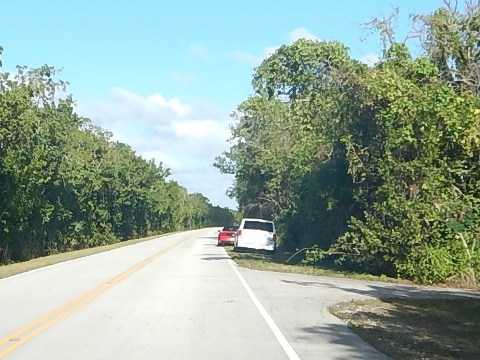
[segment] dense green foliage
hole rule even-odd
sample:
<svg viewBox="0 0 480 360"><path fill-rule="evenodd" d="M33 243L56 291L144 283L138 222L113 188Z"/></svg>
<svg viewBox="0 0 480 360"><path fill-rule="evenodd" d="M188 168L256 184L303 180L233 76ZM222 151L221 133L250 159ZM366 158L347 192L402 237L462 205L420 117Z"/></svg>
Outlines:
<svg viewBox="0 0 480 360"><path fill-rule="evenodd" d="M429 283L440 282L457 277L474 284L480 277L480 178L480 138L479 59L480 15L478 7L470 7L464 14L445 7L428 16L416 17L424 32L418 36L426 53L414 59L405 44L393 42L385 49L383 57L375 66L369 67L350 58L347 48L340 43L302 40L281 47L257 68L252 82L255 94L241 104L233 115L236 122L232 129L232 144L230 150L217 158L216 166L223 172L234 174L236 181L231 193L239 202L240 211L248 215L275 218L280 225L284 245L292 249L310 246L306 258L313 263L333 254L337 261L354 269L403 277ZM392 39L387 22L376 21L381 33Z"/></svg>
<svg viewBox="0 0 480 360"><path fill-rule="evenodd" d="M168 180L169 170L151 161L147 161L138 156L127 144L111 141L111 134L91 124L89 120L78 116L73 110L72 101L69 97L62 97L66 83L58 81L55 69L45 66L39 69L18 68L18 74L0 73L0 262L24 260L53 253L101 245L151 234L197 228L205 225L218 226L233 222L233 213L225 208L213 207L202 194L190 194L176 182Z"/></svg>

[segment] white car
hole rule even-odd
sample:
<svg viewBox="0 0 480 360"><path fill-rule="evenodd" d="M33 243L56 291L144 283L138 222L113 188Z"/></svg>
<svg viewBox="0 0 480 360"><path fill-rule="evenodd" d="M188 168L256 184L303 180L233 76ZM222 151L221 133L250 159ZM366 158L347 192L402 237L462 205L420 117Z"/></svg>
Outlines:
<svg viewBox="0 0 480 360"><path fill-rule="evenodd" d="M277 236L275 226L273 221L253 218L243 218L236 232L234 243L234 251L238 251L246 248L258 250L264 250L269 253L274 254L276 250L276 240Z"/></svg>

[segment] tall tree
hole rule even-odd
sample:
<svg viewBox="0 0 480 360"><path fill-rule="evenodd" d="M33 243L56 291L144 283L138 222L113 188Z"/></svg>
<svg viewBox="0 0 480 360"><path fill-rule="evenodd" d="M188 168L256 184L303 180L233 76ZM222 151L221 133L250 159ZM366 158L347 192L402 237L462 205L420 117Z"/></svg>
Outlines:
<svg viewBox="0 0 480 360"><path fill-rule="evenodd" d="M200 194L190 194L177 183L168 180L169 170L151 160L147 161L140 157L128 145L112 141L111 134L74 113L71 97L60 97L58 90L64 93L66 83L57 79L57 70L47 65L37 69L19 67L16 75L0 72L0 262L24 260L57 252L106 244L150 234L205 226L211 205L208 200Z"/></svg>
<svg viewBox="0 0 480 360"><path fill-rule="evenodd" d="M480 229L479 165L480 161L480 104L478 95L478 8L468 1L466 13L454 12L451 7L440 9L429 16L417 17L415 21L423 21L425 37L418 37L426 50L425 55L414 59L405 44L396 42L389 18L371 21L370 25L379 30L386 41L382 60L370 68L349 58L347 49L342 44L302 40L281 47L257 68L253 80L254 95L240 105L234 115L236 122L232 130L232 146L215 164L222 172L234 174L236 179L232 194L238 199L241 212L272 216L279 222L284 242L293 247L316 246L307 254L314 262L326 254L342 255L343 264L365 270L410 278L420 282L440 282L453 277L460 277L471 283L478 282L480 271L480 245L477 240Z"/></svg>

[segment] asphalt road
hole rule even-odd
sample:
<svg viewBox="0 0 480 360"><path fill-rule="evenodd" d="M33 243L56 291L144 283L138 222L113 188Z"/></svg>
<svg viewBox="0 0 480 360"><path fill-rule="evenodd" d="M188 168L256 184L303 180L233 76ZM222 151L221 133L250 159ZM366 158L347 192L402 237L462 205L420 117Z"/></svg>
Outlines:
<svg viewBox="0 0 480 360"><path fill-rule="evenodd" d="M0 359L103 359L190 359L207 360L223 359L273 360L318 359L387 359L351 332L347 326L328 312L328 306L348 299L387 296L477 296L468 292L451 292L444 289L423 288L289 274L261 272L238 268L228 257L223 248L216 247L216 229L205 229L171 235L119 249L56 265L0 280Z"/></svg>

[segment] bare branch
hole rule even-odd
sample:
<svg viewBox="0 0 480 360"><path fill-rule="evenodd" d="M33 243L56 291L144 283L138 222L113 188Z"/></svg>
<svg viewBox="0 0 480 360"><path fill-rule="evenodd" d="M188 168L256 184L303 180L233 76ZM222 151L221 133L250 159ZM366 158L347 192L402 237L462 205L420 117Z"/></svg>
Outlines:
<svg viewBox="0 0 480 360"><path fill-rule="evenodd" d="M398 16L399 12L399 7L394 7L392 14L387 17L374 18L370 21L363 24L365 28L373 32L376 32L380 34L383 44L383 52L385 53L391 45L396 42L395 37L395 27L393 26L394 20L396 20Z"/></svg>

